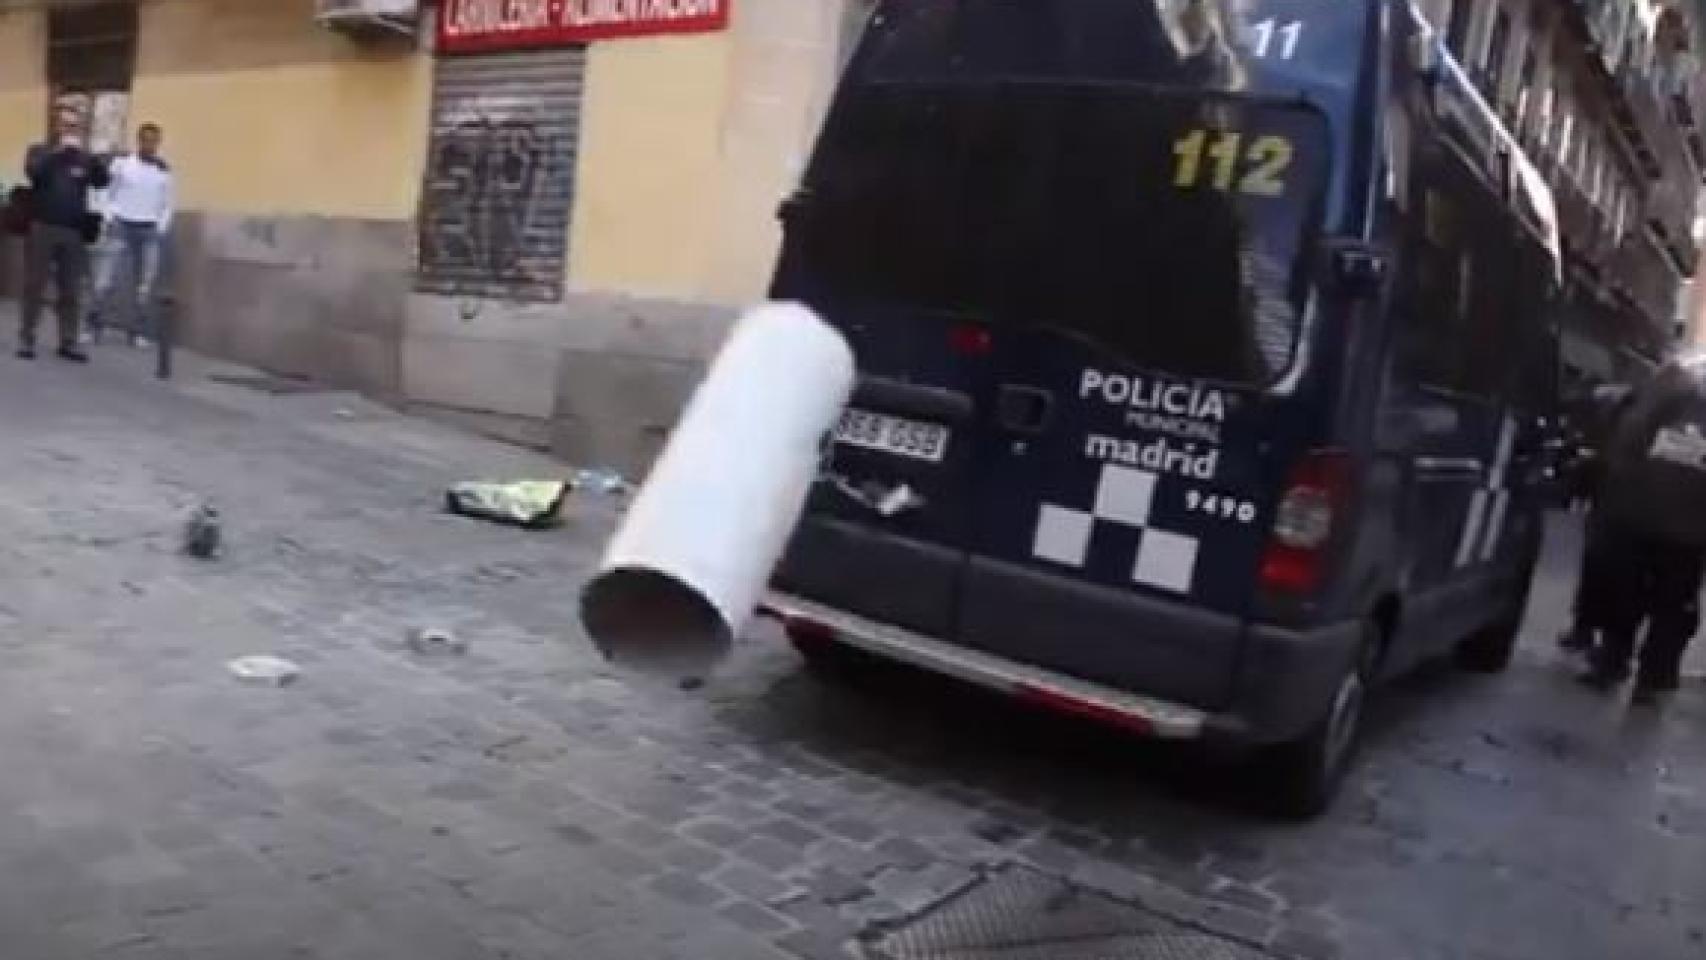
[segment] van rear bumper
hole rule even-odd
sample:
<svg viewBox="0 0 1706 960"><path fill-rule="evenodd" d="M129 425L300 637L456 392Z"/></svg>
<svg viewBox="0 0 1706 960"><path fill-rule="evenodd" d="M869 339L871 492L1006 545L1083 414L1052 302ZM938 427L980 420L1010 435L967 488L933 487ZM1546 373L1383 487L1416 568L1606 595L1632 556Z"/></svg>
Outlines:
<svg viewBox="0 0 1706 960"><path fill-rule="evenodd" d="M959 679L1062 712L1071 713L1164 739L1267 743L1285 741L1301 735L1326 712L1345 665L1351 662L1360 633L1355 623L1300 633L1262 625L1249 628L1236 696L1227 710L1214 712L1040 668L866 618L788 594L772 593L765 603L765 612L781 620L795 636L843 643L886 658Z"/></svg>

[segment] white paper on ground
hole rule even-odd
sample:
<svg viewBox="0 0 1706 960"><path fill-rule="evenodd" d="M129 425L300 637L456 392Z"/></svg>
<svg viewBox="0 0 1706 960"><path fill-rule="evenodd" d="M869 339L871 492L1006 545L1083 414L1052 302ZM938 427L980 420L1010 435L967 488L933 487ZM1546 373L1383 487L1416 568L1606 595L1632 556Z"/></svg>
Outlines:
<svg viewBox="0 0 1706 960"><path fill-rule="evenodd" d="M252 655L231 660L227 665L228 669L236 678L245 682L263 685L283 686L293 682L300 676L301 668L293 662L273 655Z"/></svg>

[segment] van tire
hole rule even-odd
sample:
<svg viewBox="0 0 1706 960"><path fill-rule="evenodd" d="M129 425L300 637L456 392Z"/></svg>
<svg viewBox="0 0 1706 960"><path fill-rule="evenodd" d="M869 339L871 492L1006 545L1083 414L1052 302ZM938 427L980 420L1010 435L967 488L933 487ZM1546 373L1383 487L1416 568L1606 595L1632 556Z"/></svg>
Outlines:
<svg viewBox="0 0 1706 960"><path fill-rule="evenodd" d="M1346 667L1325 714L1302 738L1268 748L1261 769L1273 814L1289 819L1304 820L1319 817L1331 807L1358 752L1368 700L1383 649L1381 630L1371 622L1365 629L1365 638L1352 663Z"/></svg>
<svg viewBox="0 0 1706 960"><path fill-rule="evenodd" d="M861 649L833 640L816 637L789 636L790 643L803 660L807 672L820 679L831 681L844 681L855 678L869 670L872 664L872 657Z"/></svg>
<svg viewBox="0 0 1706 960"><path fill-rule="evenodd" d="M1469 672L1493 674L1505 671L1511 663L1521 634L1522 620L1520 615L1503 619L1463 641L1455 648L1454 659L1460 668Z"/></svg>

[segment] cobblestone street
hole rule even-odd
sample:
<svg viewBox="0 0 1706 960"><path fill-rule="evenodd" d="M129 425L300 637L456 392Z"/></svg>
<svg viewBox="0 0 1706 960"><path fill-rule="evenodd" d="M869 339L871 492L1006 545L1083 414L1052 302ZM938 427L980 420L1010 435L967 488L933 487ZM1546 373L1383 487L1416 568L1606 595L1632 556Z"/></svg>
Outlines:
<svg viewBox="0 0 1706 960"><path fill-rule="evenodd" d="M9 361L0 388L6 442L0 466L0 846L0 951L7 959L612 960L820 957L1345 957L1360 960L1682 960L1706 955L1706 687L1697 676L1664 712L1640 711L1578 689L1550 648L1566 609L1578 534L1559 520L1518 664L1503 678L1468 677L1440 667L1386 697L1362 767L1334 815L1304 827L1265 820L1247 800L1260 786L1219 760L1150 746L923 678L883 670L840 684L812 678L770 625L754 629L728 669L697 691L628 688L605 671L576 625L576 591L615 517L615 502L592 492L571 499L564 529L534 535L443 515L442 490L454 480L560 475L548 460L355 400L184 357L175 384L153 382L146 355L102 347L91 368ZM205 501L225 512L229 555L209 564L178 555L183 516ZM299 682L279 689L239 684L224 664L242 654L277 654L303 665ZM420 656L403 641L421 627L448 628L471 643L466 656ZM1065 929L1091 929L1124 952L1072 952ZM982 923L1005 930L980 954L955 939Z"/></svg>

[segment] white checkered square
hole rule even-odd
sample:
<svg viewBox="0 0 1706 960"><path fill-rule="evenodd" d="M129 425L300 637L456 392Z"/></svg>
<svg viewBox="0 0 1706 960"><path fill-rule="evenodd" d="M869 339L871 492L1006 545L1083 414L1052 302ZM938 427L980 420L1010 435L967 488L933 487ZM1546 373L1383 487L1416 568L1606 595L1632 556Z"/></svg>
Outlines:
<svg viewBox="0 0 1706 960"><path fill-rule="evenodd" d="M1033 555L1039 558L1074 567L1082 567L1086 563L1095 517L1085 512L1046 504L1042 506L1033 544Z"/></svg>
<svg viewBox="0 0 1706 960"><path fill-rule="evenodd" d="M1132 580L1142 584L1179 593L1188 593L1192 588L1199 549L1199 541L1193 537L1151 529L1143 532Z"/></svg>
<svg viewBox="0 0 1706 960"><path fill-rule="evenodd" d="M1116 465L1108 465L1103 468L1097 492L1094 513L1098 519L1118 522L1132 527L1146 527L1149 523L1157 485L1157 476L1152 473Z"/></svg>

